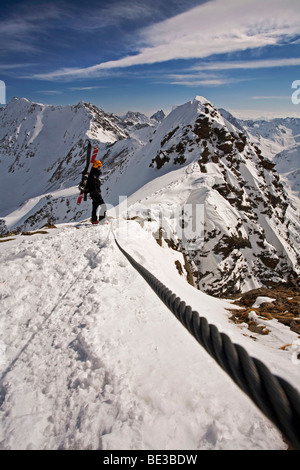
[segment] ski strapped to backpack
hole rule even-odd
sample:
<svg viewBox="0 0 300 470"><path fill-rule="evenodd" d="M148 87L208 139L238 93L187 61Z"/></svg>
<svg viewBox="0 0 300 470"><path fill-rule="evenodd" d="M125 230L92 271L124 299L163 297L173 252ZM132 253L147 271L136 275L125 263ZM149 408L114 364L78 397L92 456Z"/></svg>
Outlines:
<svg viewBox="0 0 300 470"><path fill-rule="evenodd" d="M85 190L88 178L96 158L98 151L98 147L96 146L93 151L92 156L93 157L90 157L91 153L91 145L89 142L87 150L87 166L82 181L79 186L80 192L77 202L78 206L82 201L83 197L85 193Z"/></svg>

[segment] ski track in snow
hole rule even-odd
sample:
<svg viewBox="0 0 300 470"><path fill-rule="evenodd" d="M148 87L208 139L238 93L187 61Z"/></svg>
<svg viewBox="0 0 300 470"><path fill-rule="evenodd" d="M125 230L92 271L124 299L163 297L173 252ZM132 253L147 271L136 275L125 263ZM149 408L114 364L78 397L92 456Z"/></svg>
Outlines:
<svg viewBox="0 0 300 470"><path fill-rule="evenodd" d="M0 257L3 268L0 277L2 321L1 358L1 423L0 440L2 449L137 449L286 449L286 444L277 430L256 408L172 315L130 265L116 246L110 232L109 225L77 228L71 224L62 226L47 235L35 235L1 250Z"/></svg>

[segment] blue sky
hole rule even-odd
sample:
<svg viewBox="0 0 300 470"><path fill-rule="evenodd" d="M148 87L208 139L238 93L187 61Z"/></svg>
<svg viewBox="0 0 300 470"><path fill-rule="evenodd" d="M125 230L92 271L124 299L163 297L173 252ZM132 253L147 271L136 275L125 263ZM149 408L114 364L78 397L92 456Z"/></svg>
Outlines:
<svg viewBox="0 0 300 470"><path fill-rule="evenodd" d="M128 110L139 111L149 115L159 109L169 112L174 105L182 104L198 95L204 96L216 106L226 108L238 117L255 117L300 116L300 105L292 102L292 83L300 79L300 0L111 0L59 1L11 0L1 5L0 30L0 78L6 85L6 103L15 96L24 97L36 102L52 104L75 104L81 100L92 102L106 111L122 115Z"/></svg>

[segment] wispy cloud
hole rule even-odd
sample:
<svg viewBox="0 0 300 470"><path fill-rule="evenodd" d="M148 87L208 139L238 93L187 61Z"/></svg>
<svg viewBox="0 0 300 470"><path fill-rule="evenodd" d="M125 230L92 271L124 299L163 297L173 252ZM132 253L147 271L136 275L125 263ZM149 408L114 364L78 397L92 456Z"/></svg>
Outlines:
<svg viewBox="0 0 300 470"><path fill-rule="evenodd" d="M13 64L0 64L0 71L7 71L21 68L32 67L38 65L34 63L15 63Z"/></svg>
<svg viewBox="0 0 300 470"><path fill-rule="evenodd" d="M220 78L210 79L192 80L188 78L185 80L172 81L171 84L176 85L180 85L193 87L200 86L218 86L232 83L236 83L236 80L232 79L224 79Z"/></svg>
<svg viewBox="0 0 300 470"><path fill-rule="evenodd" d="M254 100L286 100L291 98L292 97L285 95L287 96L275 95L273 96L252 96L251 99Z"/></svg>
<svg viewBox="0 0 300 470"><path fill-rule="evenodd" d="M217 86L235 83L245 80L241 79L238 79L225 77L221 77L215 74L209 74L203 73L193 74L185 73L183 74L168 74L165 78L170 84L177 85L189 86L193 87L198 86Z"/></svg>
<svg viewBox="0 0 300 470"><path fill-rule="evenodd" d="M142 18L144 19L154 17L156 11L151 6L151 4L145 4L137 0L133 0L127 3L115 2L107 2L104 4L99 3L99 7L93 9L92 17L89 10L85 15L84 11L80 10L80 17L76 12L76 8L73 7L73 12L77 18L78 28L86 30L107 28L112 26L119 25L125 21L128 22L137 20ZM82 21L78 21L79 18Z"/></svg>
<svg viewBox="0 0 300 470"><path fill-rule="evenodd" d="M290 58L286 59L270 59L262 60L244 61L214 62L203 63L193 67L191 67L191 70L200 70L221 70L244 69L251 69L270 68L279 67L296 66L300 66L300 58Z"/></svg>
<svg viewBox="0 0 300 470"><path fill-rule="evenodd" d="M52 96L53 95L59 95L63 93L62 91L58 90L54 90L48 89L50 90L38 90L34 92L34 93L46 95Z"/></svg>
<svg viewBox="0 0 300 470"><path fill-rule="evenodd" d="M69 89L72 91L88 91L97 89L102 88L104 87L100 86L80 86L82 87L78 86L80 87L70 87Z"/></svg>
<svg viewBox="0 0 300 470"><path fill-rule="evenodd" d="M30 53L38 51L40 40L36 41L36 35L43 34L45 31L45 25L47 25L50 20L61 18L61 9L55 5L40 6L38 9L33 7L32 5L25 4L19 7L14 14L8 18L3 18L0 22L1 39L0 46L0 52L3 54L13 52L13 53L20 52Z"/></svg>
<svg viewBox="0 0 300 470"><path fill-rule="evenodd" d="M63 68L50 73L36 74L31 78L49 80L70 79L96 76L106 70L129 67L137 65L160 63L178 59L203 59L215 54L225 54L279 44L284 40L295 40L296 36L300 34L300 11L296 0L263 0L212 0L166 20L152 25L141 30L137 40L132 46L131 50L136 50L135 54L127 55L120 59L100 63L84 68ZM284 61L278 61L278 66L283 66ZM244 63L244 67L250 67L250 63Z"/></svg>

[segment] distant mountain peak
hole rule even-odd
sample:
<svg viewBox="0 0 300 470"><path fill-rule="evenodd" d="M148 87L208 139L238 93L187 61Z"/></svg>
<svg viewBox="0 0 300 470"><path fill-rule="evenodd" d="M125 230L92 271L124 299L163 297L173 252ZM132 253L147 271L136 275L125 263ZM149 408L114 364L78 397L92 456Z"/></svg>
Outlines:
<svg viewBox="0 0 300 470"><path fill-rule="evenodd" d="M159 110L151 116L150 119L154 119L155 121L160 122L165 118L165 114L163 110Z"/></svg>

